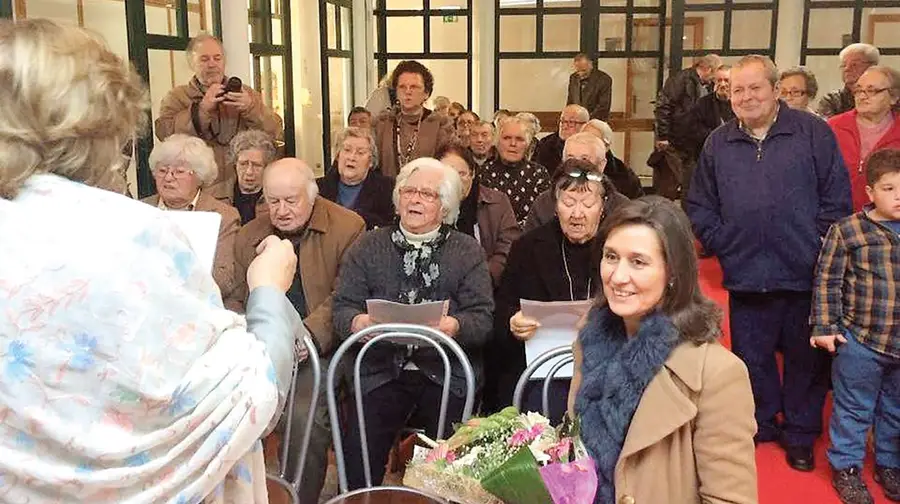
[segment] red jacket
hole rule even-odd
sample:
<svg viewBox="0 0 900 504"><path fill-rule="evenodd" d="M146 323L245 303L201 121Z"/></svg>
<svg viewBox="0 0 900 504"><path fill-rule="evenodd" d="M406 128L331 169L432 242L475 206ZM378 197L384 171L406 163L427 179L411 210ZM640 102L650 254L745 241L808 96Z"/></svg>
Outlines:
<svg viewBox="0 0 900 504"><path fill-rule="evenodd" d="M850 176L853 206L855 212L861 211L863 206L870 202L865 191L866 184L865 163L866 159L861 159L860 152L860 136L856 121L857 113L853 110L834 116L827 121L836 136L838 144ZM872 152L887 148L900 149L900 115L895 114L894 122L891 127L877 143Z"/></svg>

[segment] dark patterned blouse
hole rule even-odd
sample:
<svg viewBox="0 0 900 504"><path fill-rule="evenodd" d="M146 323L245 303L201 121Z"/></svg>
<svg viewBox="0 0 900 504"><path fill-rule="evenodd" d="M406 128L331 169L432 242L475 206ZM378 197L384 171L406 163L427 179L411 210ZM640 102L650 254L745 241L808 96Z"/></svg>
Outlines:
<svg viewBox="0 0 900 504"><path fill-rule="evenodd" d="M514 164L509 164L505 162L498 156L487 162L479 171L479 182L485 186L503 192L508 196L513 208L516 218L520 225L525 221L533 202L537 196L549 188L550 174L542 165L531 161L523 160Z"/></svg>

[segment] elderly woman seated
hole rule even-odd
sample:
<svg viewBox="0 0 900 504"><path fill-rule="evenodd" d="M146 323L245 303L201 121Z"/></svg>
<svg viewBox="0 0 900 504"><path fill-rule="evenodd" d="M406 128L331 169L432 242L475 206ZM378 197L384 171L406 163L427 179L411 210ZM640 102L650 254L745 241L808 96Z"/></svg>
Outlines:
<svg viewBox="0 0 900 504"><path fill-rule="evenodd" d="M259 214L268 210L262 195L262 170L276 159L276 149L272 136L260 130L247 130L238 133L230 142L227 154L227 161L229 166L233 166L236 171L237 177L235 186L233 203L239 214L242 226L252 220Z"/></svg>
<svg viewBox="0 0 900 504"><path fill-rule="evenodd" d="M243 300L239 299L238 283L235 278L234 251L234 241L240 226L240 218L236 209L203 192L202 188L214 182L218 171L213 152L202 139L181 134L174 134L155 146L150 155L149 161L158 194L143 199L144 202L164 210L198 211L217 212L221 217L218 238L212 273L226 306L230 309L239 311Z"/></svg>
<svg viewBox="0 0 900 504"><path fill-rule="evenodd" d="M605 175L608 168L607 146L599 137L587 132L580 132L569 137L564 144L563 153L563 162L572 159L578 159L588 162L593 166L593 170L599 175ZM551 221L556 217L556 208L555 193L551 188L541 193L535 200L523 225L523 229L526 233ZM617 189L608 177L605 177L610 190L607 195L613 205L628 200ZM554 176L559 175L562 165L555 167L556 171Z"/></svg>
<svg viewBox="0 0 900 504"><path fill-rule="evenodd" d="M0 307L0 345L4 350L0 465L2 502L169 503L262 504L268 502L260 437L277 421L292 378L294 336L306 331L284 294L293 277L297 261L290 243L267 237L247 277L251 291L246 319L224 309L213 280L176 227L157 209L105 189L118 178L123 144L144 131L150 99L141 79L93 33L41 19L0 22L0 72L7 84L0 87L0 276ZM161 167L171 179L181 166Z"/></svg>
<svg viewBox="0 0 900 504"><path fill-rule="evenodd" d="M437 329L457 341L467 354L479 382L482 371L482 349L491 331L493 305L491 281L484 254L476 240L450 227L459 213L460 179L453 169L431 158L420 158L403 167L398 176L393 198L399 215L399 223L367 233L345 256L334 298L333 311L335 334L342 339L379 322L366 313L366 300L381 299L408 304L438 301L447 301L447 314L440 319ZM409 423L424 428L430 437L436 435L443 379L443 363L433 350L419 350L383 343L368 354L362 364L362 386L370 465L374 482L381 482L390 448L399 431ZM352 411L349 417L345 448L349 485L355 488L365 485L356 412ZM453 357L447 422L460 421L466 390L461 365Z"/></svg>
<svg viewBox="0 0 900 504"><path fill-rule="evenodd" d="M391 199L392 187L392 180L373 169L378 158L376 150L374 134L370 128L349 127L342 131L338 139L339 152L336 159L337 169L328 171L324 176L317 179L319 195L359 214L365 222L368 230L389 225L394 219L394 207Z"/></svg>
<svg viewBox="0 0 900 504"><path fill-rule="evenodd" d="M592 255L592 249L601 221L621 202L610 198L615 193L607 179L603 177L592 163L578 159L563 161L553 183L556 217L549 222L525 234L514 243L510 251L507 266L496 294L495 340L486 359L493 364L488 369L491 388L487 393L495 394L491 408L500 408L509 405L519 376L525 369L524 341L533 337L538 327L537 321L522 315L519 300L548 301L572 301L590 299L599 285L597 264ZM568 380L554 380L554 391L551 406L552 419L557 422L565 412ZM540 387L532 386L526 389L525 408L535 411L540 411Z"/></svg>

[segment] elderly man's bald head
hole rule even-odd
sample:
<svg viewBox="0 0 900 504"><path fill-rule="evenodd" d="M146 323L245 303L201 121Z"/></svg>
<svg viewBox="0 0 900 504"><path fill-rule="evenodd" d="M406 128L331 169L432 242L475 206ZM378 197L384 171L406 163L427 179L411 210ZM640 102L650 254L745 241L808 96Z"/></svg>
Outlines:
<svg viewBox="0 0 900 504"><path fill-rule="evenodd" d="M295 232L304 228L308 221L318 192L318 187L315 181L315 177L310 167L302 160L295 158L284 158L274 162L267 166L263 174L263 191L265 199L269 207L269 212L272 223L279 230L286 233Z"/></svg>

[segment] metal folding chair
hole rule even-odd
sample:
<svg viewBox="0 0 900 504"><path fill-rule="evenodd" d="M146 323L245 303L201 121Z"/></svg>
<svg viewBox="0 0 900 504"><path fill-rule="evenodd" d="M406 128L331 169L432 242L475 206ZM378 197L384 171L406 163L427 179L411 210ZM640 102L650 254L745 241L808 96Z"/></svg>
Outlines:
<svg viewBox="0 0 900 504"><path fill-rule="evenodd" d="M542 395L542 414L549 419L550 414L549 401L549 390L552 382L556 374L565 366L574 362L574 358L573 351L571 346L562 346L547 351L536 358L526 369L520 376L515 387L512 404L521 411L523 397L525 388L531 379L531 376L543 365L555 359L559 359L557 362L553 363L543 380Z"/></svg>
<svg viewBox="0 0 900 504"><path fill-rule="evenodd" d="M444 347L449 348L461 363L465 375L467 390L462 417L463 422L470 418L474 404L475 386L474 371L465 353L457 342L437 330L429 327L410 324L382 324L367 328L352 335L341 344L334 354L326 375L326 390L340 490L342 494L347 493L348 487L335 387L336 375L342 358L349 349L363 338L373 337L363 345L355 360L353 376L356 409L359 424L366 488L372 488L371 473L368 457L368 451L360 374L362 360L371 347L380 342L389 342L397 344L428 345L434 348L440 356L444 365L444 377L437 435L439 439L444 435L451 374L450 362Z"/></svg>
<svg viewBox="0 0 900 504"><path fill-rule="evenodd" d="M385 486L360 489L337 496L326 502L326 504L361 504L370 501L366 499L373 494L380 494L386 498L385 500L377 500L374 502L401 502L413 504L450 504L447 500L441 498L413 488L394 486Z"/></svg>
<svg viewBox="0 0 900 504"><path fill-rule="evenodd" d="M292 380L286 403L285 425L277 474L267 473L267 479L276 483L288 492L294 504L300 504L298 493L301 479L306 461L321 384L321 366L316 347L308 333L301 339L308 351L307 361L313 371L313 391L310 402L308 415L296 469L290 481L286 472L288 464L288 458L292 455L289 450L292 433L295 395L299 369L303 362L296 363L293 371Z"/></svg>

